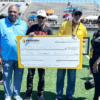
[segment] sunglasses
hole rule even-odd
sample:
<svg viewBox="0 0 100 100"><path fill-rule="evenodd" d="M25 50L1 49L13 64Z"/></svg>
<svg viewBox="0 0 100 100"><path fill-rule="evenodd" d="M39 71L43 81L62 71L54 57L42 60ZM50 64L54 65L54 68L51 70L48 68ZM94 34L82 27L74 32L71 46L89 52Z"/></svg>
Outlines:
<svg viewBox="0 0 100 100"><path fill-rule="evenodd" d="M77 15L81 16L83 14L81 12L77 12L73 15L77 16Z"/></svg>
<svg viewBox="0 0 100 100"><path fill-rule="evenodd" d="M37 16L38 19L45 19L45 17Z"/></svg>
<svg viewBox="0 0 100 100"><path fill-rule="evenodd" d="M100 21L97 21L98 24L100 24Z"/></svg>

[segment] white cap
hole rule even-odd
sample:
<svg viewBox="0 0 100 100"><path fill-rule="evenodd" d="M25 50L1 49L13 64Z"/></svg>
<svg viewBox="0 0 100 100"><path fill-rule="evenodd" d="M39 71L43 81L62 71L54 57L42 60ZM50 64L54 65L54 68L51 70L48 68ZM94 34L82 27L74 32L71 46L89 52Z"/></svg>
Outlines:
<svg viewBox="0 0 100 100"><path fill-rule="evenodd" d="M43 10L39 10L37 13L37 16L47 17L46 14L47 13Z"/></svg>

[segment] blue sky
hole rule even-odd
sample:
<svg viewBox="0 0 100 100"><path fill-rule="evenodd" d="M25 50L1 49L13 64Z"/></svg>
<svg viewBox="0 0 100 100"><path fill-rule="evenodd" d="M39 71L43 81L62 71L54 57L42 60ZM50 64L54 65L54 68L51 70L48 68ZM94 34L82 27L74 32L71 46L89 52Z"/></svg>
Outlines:
<svg viewBox="0 0 100 100"><path fill-rule="evenodd" d="M100 7L100 0L96 0L96 1L99 5Z"/></svg>
<svg viewBox="0 0 100 100"><path fill-rule="evenodd" d="M40 2L44 2L42 1L47 2L69 2L67 1L73 2L77 2L75 1L80 2L93 2L94 0L31 0L33 1ZM99 5L100 7L100 0L95 0L96 1Z"/></svg>

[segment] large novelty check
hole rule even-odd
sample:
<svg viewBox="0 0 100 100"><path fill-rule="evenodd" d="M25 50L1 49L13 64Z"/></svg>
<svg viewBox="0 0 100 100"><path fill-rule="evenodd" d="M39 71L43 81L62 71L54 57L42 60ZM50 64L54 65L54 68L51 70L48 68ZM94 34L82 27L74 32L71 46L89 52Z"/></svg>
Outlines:
<svg viewBox="0 0 100 100"><path fill-rule="evenodd" d="M24 36L17 36L17 43L18 59L19 68L51 68L56 68L67 69L65 68L74 69L78 69L82 68L82 49L83 37L81 35L73 37L71 36L63 36L53 35L51 35L46 36L36 36L32 37Z"/></svg>

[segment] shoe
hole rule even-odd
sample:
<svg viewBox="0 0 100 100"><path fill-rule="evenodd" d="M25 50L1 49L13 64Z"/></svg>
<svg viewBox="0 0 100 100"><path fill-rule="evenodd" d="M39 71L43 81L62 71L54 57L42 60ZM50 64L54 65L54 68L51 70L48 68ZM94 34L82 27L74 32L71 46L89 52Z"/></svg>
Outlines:
<svg viewBox="0 0 100 100"><path fill-rule="evenodd" d="M11 100L11 98L7 98L4 100Z"/></svg>
<svg viewBox="0 0 100 100"><path fill-rule="evenodd" d="M25 97L27 98L23 100L32 100L32 97Z"/></svg>
<svg viewBox="0 0 100 100"><path fill-rule="evenodd" d="M14 99L17 100L24 100L19 96L14 96Z"/></svg>
<svg viewBox="0 0 100 100"><path fill-rule="evenodd" d="M75 100L72 98L68 98L65 100Z"/></svg>
<svg viewBox="0 0 100 100"><path fill-rule="evenodd" d="M37 99L40 100L44 100L43 96L37 96Z"/></svg>
<svg viewBox="0 0 100 100"><path fill-rule="evenodd" d="M9 97L5 98L5 100L12 100L10 99L12 98Z"/></svg>
<svg viewBox="0 0 100 100"><path fill-rule="evenodd" d="M63 100L61 98L57 98L54 100Z"/></svg>

